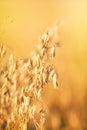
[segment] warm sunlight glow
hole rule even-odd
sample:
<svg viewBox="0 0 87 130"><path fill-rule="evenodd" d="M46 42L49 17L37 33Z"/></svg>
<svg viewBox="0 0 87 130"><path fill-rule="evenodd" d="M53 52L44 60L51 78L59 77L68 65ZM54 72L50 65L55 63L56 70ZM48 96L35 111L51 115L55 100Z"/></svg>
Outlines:
<svg viewBox="0 0 87 130"><path fill-rule="evenodd" d="M8 56L11 52L12 53L14 54L16 59L21 58L27 57L31 54L30 53L37 45L39 38L40 35L42 35L46 28L52 26L53 22L54 24L57 19L59 22L59 36L60 46L57 50L55 60L54 58L54 63L58 72L58 78L59 82L58 83L59 87L57 92L54 92L53 88L51 88L49 93L47 92L49 88L50 84L48 87L45 92L43 97L45 102L48 106L51 114L51 108L52 110L53 119L47 122L52 125L48 126L49 130L51 130L50 127L53 126L52 130L58 129L60 130L62 129L61 122L63 114L66 110L67 109L64 119L67 118L67 126L68 124L70 129L66 128L67 130L74 129L72 130L77 129L82 130L82 128L87 129L87 127L85 127L85 121L83 121L82 125L81 126L80 119L80 110L82 111L83 117L82 115L81 120L86 120L84 116L85 115L87 115L87 105L85 105L87 97L87 78L86 80L87 74L87 0L6 0L0 0L0 43L6 44L8 47ZM56 105L54 109L52 105L54 101ZM52 51L52 56L54 56L54 50L50 50ZM3 58L0 62L4 63ZM57 83L55 79L54 84L58 84ZM58 116L56 116L56 114L53 114L57 112ZM7 55L6 60L9 59ZM56 108L59 109L55 112L53 112L57 109ZM59 124L56 124L58 120ZM59 100L55 102L56 99L57 100L58 99ZM75 111L76 107L78 109ZM72 106L75 105L75 108ZM78 110L79 108L79 112L77 112ZM74 126L73 124L72 122L74 122ZM54 122L55 119L55 124Z"/></svg>

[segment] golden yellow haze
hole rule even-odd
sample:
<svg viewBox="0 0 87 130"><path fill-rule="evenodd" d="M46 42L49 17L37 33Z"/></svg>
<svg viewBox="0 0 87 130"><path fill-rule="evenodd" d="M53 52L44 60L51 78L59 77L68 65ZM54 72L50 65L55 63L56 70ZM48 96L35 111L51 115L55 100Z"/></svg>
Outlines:
<svg viewBox="0 0 87 130"><path fill-rule="evenodd" d="M52 25L55 20L62 20L63 18L64 22L60 27L60 32L61 46L62 47L57 50L56 60L55 64L58 70L59 74L59 85L61 90L66 90L64 91L65 95L65 99L63 100L68 100L69 97L70 99L70 90L72 91L74 88L74 96L78 97L78 100L83 101L85 90L87 91L87 57L86 58L87 52L87 1L85 0L0 0L0 42L2 42L10 47L10 51L12 50L16 57L24 57L28 56L33 47L38 41L38 37L44 32L45 28ZM68 91L68 96L67 94Z"/></svg>

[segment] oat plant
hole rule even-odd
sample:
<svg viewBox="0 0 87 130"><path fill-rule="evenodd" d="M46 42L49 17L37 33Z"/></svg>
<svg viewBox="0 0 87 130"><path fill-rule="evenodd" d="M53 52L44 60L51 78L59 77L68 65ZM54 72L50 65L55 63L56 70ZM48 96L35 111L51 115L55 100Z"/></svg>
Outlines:
<svg viewBox="0 0 87 130"><path fill-rule="evenodd" d="M34 125L36 130L43 130L44 122L45 124L46 114L46 110L44 106L44 101L42 100L42 96L44 88L44 87L48 85L48 83L53 82L53 87L56 88L58 87L58 76L55 67L53 63L53 58L55 58L56 50L57 47L59 47L59 45L58 24L54 24L51 28L46 29L45 33L41 36L38 42L35 47L33 52L30 53L30 56L23 59L16 59L14 55L10 53L9 59L6 63L0 66L0 130L27 130L30 123L32 121ZM5 57L6 52L6 46L2 44L0 44L0 59Z"/></svg>

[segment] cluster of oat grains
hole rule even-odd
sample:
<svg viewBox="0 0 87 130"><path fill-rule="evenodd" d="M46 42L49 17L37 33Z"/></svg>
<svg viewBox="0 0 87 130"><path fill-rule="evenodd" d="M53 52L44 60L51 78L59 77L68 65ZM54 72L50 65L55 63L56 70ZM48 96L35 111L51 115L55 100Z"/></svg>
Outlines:
<svg viewBox="0 0 87 130"><path fill-rule="evenodd" d="M58 78L57 73L51 59L55 58L55 52L56 46L57 48L59 44L58 31L58 26L57 24L50 28L46 30L46 31L41 37L37 46L33 52L34 53L31 53L30 57L23 59L17 59L16 61L13 54L10 55L9 60L6 64L0 67L0 129L5 130L27 130L28 125L30 121L31 120L32 120L37 130L42 130L44 125L45 121L46 112L44 108L42 99L41 98L42 92L45 86L51 81L53 82L53 86L55 89L58 85ZM0 58L4 57L6 50L5 46L1 45L0 48ZM41 106L38 109L38 104L40 101ZM35 118L38 114L39 119Z"/></svg>

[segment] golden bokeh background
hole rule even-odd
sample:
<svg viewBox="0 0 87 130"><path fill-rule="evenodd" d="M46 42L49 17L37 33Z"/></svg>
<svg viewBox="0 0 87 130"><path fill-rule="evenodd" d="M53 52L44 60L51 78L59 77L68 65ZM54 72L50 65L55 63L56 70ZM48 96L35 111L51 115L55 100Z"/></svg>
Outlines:
<svg viewBox="0 0 87 130"><path fill-rule="evenodd" d="M46 28L47 27L52 25L55 21L56 20L64 20L64 22L60 27L60 35L61 47L57 49L57 53L56 58L55 65L58 70L59 78L59 88L58 92L53 92L56 91L52 89L47 92L46 91L47 98L49 103L51 99L51 97L53 101L53 94L56 95L56 99L60 101L60 105L63 109L64 107L71 103L73 107L73 103L78 106L85 110L84 106L85 102L87 103L86 99L87 97L87 78L86 80L87 74L87 22L87 0L0 0L0 42L8 45L11 51L15 54L16 57L20 57L20 58L28 56L33 47L38 41L38 37L43 33ZM81 113L84 115L84 112ZM85 114L87 114L86 111Z"/></svg>

